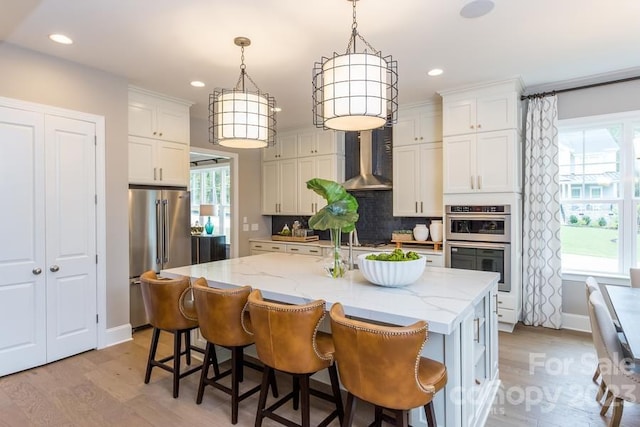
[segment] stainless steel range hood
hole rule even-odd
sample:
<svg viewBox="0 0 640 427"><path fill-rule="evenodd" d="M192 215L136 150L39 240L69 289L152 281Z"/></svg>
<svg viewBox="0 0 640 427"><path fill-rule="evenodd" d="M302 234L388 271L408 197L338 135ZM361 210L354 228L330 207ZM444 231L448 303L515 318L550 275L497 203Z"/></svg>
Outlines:
<svg viewBox="0 0 640 427"><path fill-rule="evenodd" d="M379 190L392 190L392 182L384 177L372 174L372 130L367 131L361 131L359 135L360 143L360 174L347 180L343 185L345 189L350 191Z"/></svg>

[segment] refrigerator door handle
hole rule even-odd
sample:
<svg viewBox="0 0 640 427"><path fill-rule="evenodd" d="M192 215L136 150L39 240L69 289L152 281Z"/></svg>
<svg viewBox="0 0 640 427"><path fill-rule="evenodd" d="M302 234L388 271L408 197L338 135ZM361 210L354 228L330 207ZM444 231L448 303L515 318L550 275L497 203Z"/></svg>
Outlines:
<svg viewBox="0 0 640 427"><path fill-rule="evenodd" d="M161 248L160 246L162 230L161 228L162 220L160 206L161 201L156 199L155 203L156 215L156 231L155 229L156 237L156 264L160 265L162 261L161 256Z"/></svg>
<svg viewBox="0 0 640 427"><path fill-rule="evenodd" d="M169 218L168 199L167 201L166 199L162 201L163 205L163 228L164 226L162 243L163 245L163 263L169 262L169 256L170 251L169 242L169 236L170 232L169 227L170 223Z"/></svg>

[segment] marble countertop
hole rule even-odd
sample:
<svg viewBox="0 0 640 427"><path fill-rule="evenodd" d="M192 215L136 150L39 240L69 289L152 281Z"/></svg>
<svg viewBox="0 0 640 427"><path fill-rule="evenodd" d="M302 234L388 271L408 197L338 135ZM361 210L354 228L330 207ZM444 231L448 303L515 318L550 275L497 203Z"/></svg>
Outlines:
<svg viewBox="0 0 640 427"><path fill-rule="evenodd" d="M269 237L262 237L260 238L250 238L249 242L257 242L272 243L297 244L324 247L331 247L331 240L320 240L305 242L274 241ZM443 255L443 250L435 250L431 247L417 245L403 245L403 250L412 250L423 254L438 255ZM390 251L394 250L397 246L393 243L389 243L387 244L373 247L367 246L353 246L354 250L361 251L369 251L373 252ZM343 241L342 248L348 248L348 245Z"/></svg>
<svg viewBox="0 0 640 427"><path fill-rule="evenodd" d="M261 290L266 298L296 304L308 302L317 299L325 299L328 310L333 302L341 302L345 308L346 314L398 325L407 325L419 320L427 320L430 331L447 335L453 332L459 323L485 294L495 287L500 276L496 273L434 267L426 267L424 274L413 284L399 288L380 287L366 281L359 270L348 271L344 278L334 279L324 274L324 261L322 257L276 252L163 270L162 275L169 277L180 275L206 278L212 286L227 287L248 285Z"/></svg>

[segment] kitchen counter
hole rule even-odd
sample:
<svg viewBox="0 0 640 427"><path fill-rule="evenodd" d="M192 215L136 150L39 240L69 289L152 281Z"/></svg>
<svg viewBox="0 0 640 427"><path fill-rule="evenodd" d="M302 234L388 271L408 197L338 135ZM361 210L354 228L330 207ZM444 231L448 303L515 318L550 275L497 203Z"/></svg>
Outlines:
<svg viewBox="0 0 640 427"><path fill-rule="evenodd" d="M376 286L366 281L359 270L348 271L344 278L336 279L325 276L322 257L276 252L252 256L164 270L162 274L169 277L180 275L206 278L211 286L226 288L248 284L261 290L266 298L291 303L303 303L318 299L325 299L328 310L334 302L342 302L348 315L372 321L401 325L406 325L422 319L429 323L429 339L422 354L445 363L448 368L449 380L445 391L438 394L434 401L440 426L483 425L499 384L497 364L497 329L496 302L498 273L428 267L418 281L406 287L390 288ZM412 412L412 425L425 425L424 414L417 410ZM463 397L455 395L462 390ZM465 399L473 394L477 398Z"/></svg>
<svg viewBox="0 0 640 427"><path fill-rule="evenodd" d="M361 252L368 251L374 252L393 251L396 247L395 242L377 246L354 246L353 249ZM443 255L443 250L435 250L429 247L417 245L403 245L403 250L412 250L422 254L437 255ZM305 242L290 242L276 241L279 243L293 244L298 245L313 246L323 248L327 248L331 247L331 240L315 240L317 241ZM268 237L264 237L260 238L249 238L250 242L270 243L277 242ZM348 244L343 240L342 249L348 248Z"/></svg>

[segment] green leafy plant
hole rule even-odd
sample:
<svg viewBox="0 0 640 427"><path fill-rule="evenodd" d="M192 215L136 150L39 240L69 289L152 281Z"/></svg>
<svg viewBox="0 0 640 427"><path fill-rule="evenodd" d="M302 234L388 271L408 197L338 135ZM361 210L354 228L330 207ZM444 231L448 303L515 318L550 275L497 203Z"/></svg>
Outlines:
<svg viewBox="0 0 640 427"><path fill-rule="evenodd" d="M355 224L359 217L357 212L358 206L357 200L350 194L345 189L342 185L336 182L319 178L315 178L307 181L307 188L312 190L318 194L326 200L327 205L309 219L309 227L318 230L331 230L331 235L333 247L333 252L331 265L327 267L327 272L334 278L343 277L345 273L345 267L341 257L340 241L341 239L341 232L352 232L355 228Z"/></svg>
<svg viewBox="0 0 640 427"><path fill-rule="evenodd" d="M319 178L315 178L307 181L307 188L312 190L318 194L326 200L327 205L310 218L309 225L312 229L320 230L335 229L340 229L346 233L353 231L359 216L357 212L358 208L358 203L356 199L344 189L344 187L336 182Z"/></svg>

